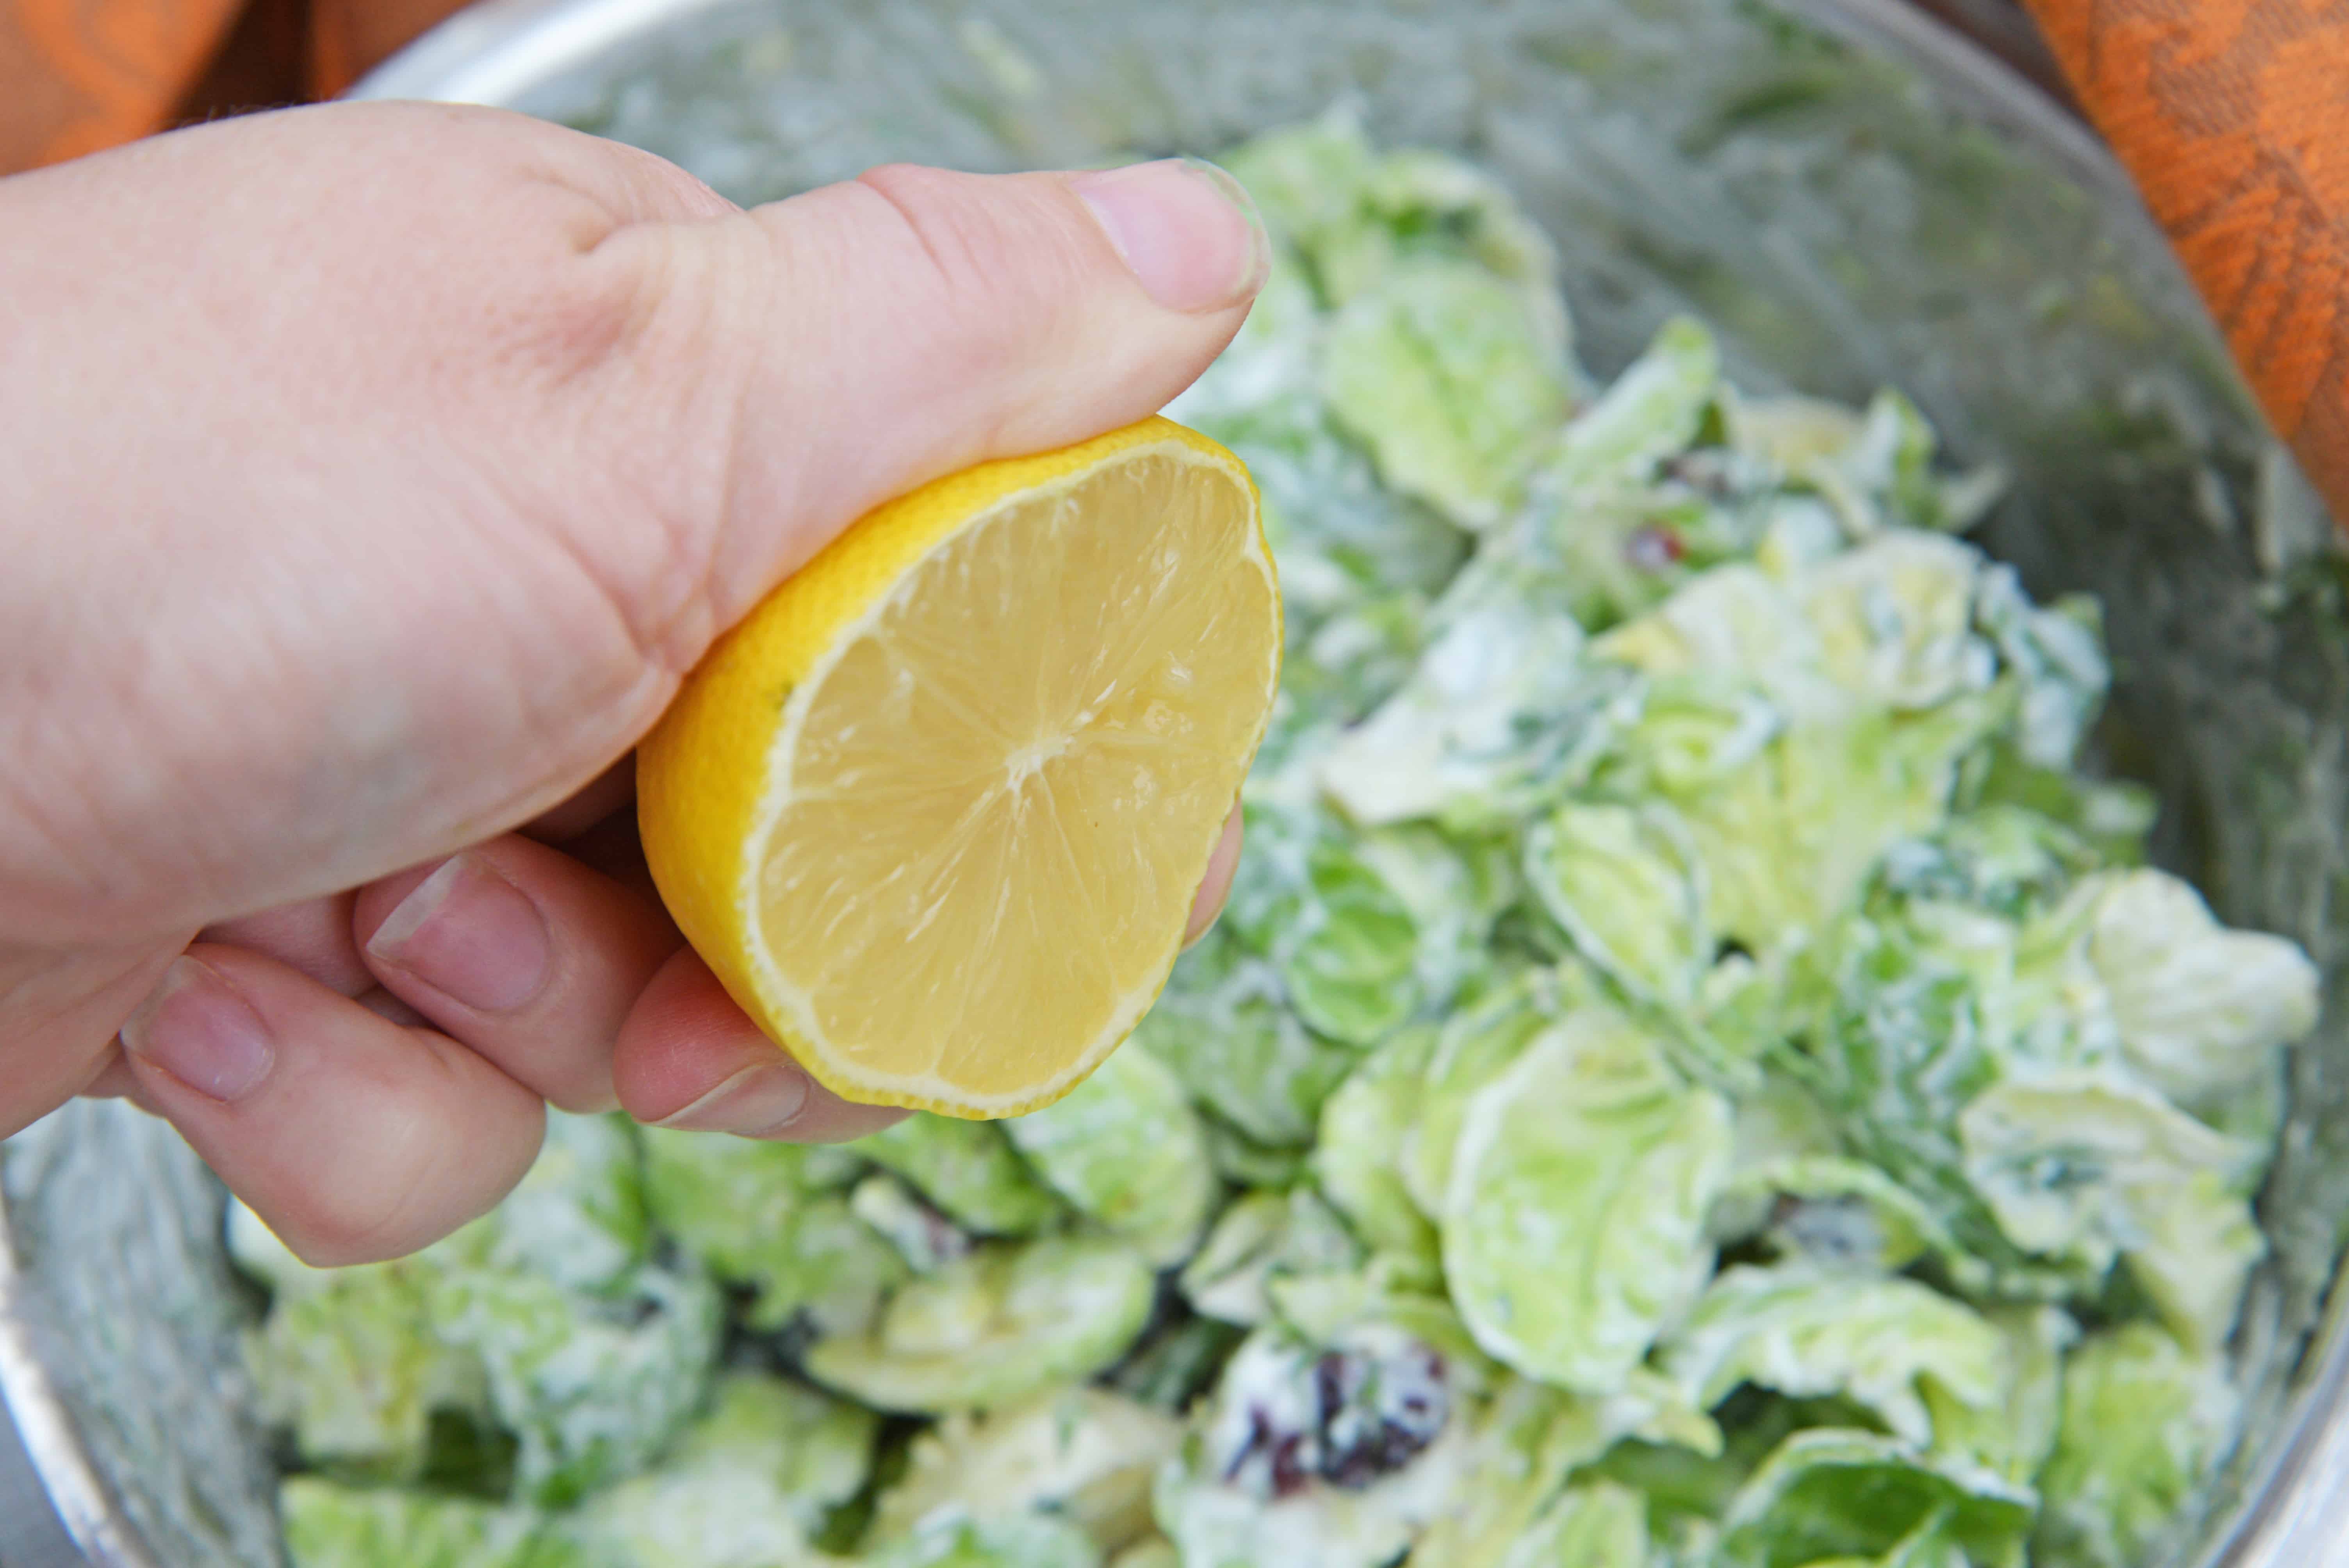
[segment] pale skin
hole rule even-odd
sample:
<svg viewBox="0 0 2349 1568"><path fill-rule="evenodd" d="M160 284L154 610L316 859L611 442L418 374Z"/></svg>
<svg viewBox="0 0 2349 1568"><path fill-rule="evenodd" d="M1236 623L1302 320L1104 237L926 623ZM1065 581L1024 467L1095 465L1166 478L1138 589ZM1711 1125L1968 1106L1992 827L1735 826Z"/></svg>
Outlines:
<svg viewBox="0 0 2349 1568"><path fill-rule="evenodd" d="M294 110L187 131L0 183L0 1137L79 1095L127 1095L171 1123L298 1253L318 1264L382 1260L423 1247L496 1203L536 1154L547 1104L740 1136L839 1141L897 1119L817 1087L750 1025L661 913L633 839L629 753L712 639L869 506L969 462L1061 446L1151 414L1192 381L1237 331L1262 273L1261 231L1209 179L1174 163L1096 175L971 176L902 166L746 212L653 156L495 111L387 104ZM1239 850L1234 818L1191 914L1195 935L1219 909Z"/></svg>

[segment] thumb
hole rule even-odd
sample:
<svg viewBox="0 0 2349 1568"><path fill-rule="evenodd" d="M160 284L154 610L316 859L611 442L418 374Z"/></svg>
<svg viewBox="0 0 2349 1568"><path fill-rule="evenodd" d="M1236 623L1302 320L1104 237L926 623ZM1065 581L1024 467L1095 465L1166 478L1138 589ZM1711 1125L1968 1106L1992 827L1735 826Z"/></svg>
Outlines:
<svg viewBox="0 0 2349 1568"><path fill-rule="evenodd" d="M1063 446L1156 412L1223 351L1265 278L1265 235L1237 181L1199 160L1166 160L1091 175L986 176L895 166L750 213L757 236L744 264L766 284L765 312L735 434L729 494L712 558L712 609L726 621L861 511L964 464Z"/></svg>

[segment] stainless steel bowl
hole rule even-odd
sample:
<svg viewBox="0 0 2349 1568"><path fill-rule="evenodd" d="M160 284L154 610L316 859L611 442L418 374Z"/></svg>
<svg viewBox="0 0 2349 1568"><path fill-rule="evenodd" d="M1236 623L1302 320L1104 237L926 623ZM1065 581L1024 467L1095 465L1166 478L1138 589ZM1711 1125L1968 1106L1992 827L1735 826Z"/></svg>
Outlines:
<svg viewBox="0 0 2349 1568"><path fill-rule="evenodd" d="M1217 146L1351 97L1382 138L1458 148L1496 166L1558 239L1585 357L1611 370L1672 310L1694 309L1721 325L1741 378L1857 397L1887 381L1914 393L1963 455L2006 460L2016 484L1985 536L2042 593L2084 587L2104 597L2121 678L2105 748L2113 765L2155 780L2167 801L2159 856L2202 884L2229 920L2299 937L2327 974L2327 1024L2292 1063L2292 1120L2261 1207L2275 1254L2258 1277L2235 1351L2253 1396L2252 1433L2168 1561L2209 1568L2299 1568L2348 1562L2349 1350L2327 1315L2349 1213L2349 915L2333 903L2349 886L2349 643L2330 524L2240 391L2217 339L2126 184L2089 137L2009 71L1889 0L492 0L443 26L361 85L358 94L501 103L651 148L747 202L897 159L995 170ZM219 1190L168 1130L116 1103L75 1105L0 1150L0 1384L24 1439L12 1492L9 1444L0 1439L0 1566L53 1568L67 1540L107 1568L197 1568L279 1562L266 1452L235 1364L234 1329L252 1305L221 1262Z"/></svg>

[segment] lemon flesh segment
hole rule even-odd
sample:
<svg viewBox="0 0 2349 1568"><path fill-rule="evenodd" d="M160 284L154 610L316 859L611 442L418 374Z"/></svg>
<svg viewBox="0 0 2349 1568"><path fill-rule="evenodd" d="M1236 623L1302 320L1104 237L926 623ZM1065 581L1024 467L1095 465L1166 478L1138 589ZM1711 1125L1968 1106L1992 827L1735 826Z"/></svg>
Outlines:
<svg viewBox="0 0 2349 1568"><path fill-rule="evenodd" d="M810 1066L841 1092L979 1115L1014 1114L1065 1094L1130 1032L1164 984L1198 883L1263 727L1278 665L1279 605L1251 488L1234 460L1174 440L1138 449L998 502L921 557L791 694L756 850L750 955Z"/></svg>

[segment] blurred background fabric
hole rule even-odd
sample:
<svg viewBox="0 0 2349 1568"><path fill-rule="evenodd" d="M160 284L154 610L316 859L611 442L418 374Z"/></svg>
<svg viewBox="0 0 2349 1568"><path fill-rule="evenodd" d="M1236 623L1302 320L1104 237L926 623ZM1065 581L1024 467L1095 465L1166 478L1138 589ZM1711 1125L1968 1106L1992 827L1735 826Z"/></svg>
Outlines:
<svg viewBox="0 0 2349 1568"><path fill-rule="evenodd" d="M0 0L0 174L59 161L180 125L228 114L334 97L365 72L460 6L460 0Z"/></svg>
<svg viewBox="0 0 2349 1568"><path fill-rule="evenodd" d="M334 97L378 64L456 10L462 0L0 0L0 174L59 161L174 127L224 115ZM2061 77L2028 17L2013 0L1909 0L1970 36L2059 98L2066 98Z"/></svg>

